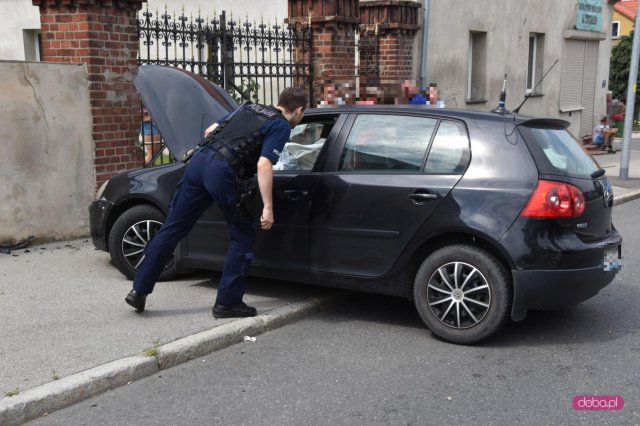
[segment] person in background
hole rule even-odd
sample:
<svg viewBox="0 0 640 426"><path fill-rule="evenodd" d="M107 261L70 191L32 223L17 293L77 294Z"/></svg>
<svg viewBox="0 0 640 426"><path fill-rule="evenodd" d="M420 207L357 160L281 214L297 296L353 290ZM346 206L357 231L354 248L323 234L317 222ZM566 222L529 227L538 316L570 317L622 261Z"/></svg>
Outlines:
<svg viewBox="0 0 640 426"><path fill-rule="evenodd" d="M607 150L611 151L612 149L613 132L610 129L606 116L601 119L600 124L595 127L593 131L593 140L595 145L601 145L601 150Z"/></svg>
<svg viewBox="0 0 640 426"><path fill-rule="evenodd" d="M144 158L144 164L148 165L153 158L154 154L158 152L162 146L160 133L152 121L152 119L146 107L143 105L143 121L140 128L139 141L143 149L145 157Z"/></svg>

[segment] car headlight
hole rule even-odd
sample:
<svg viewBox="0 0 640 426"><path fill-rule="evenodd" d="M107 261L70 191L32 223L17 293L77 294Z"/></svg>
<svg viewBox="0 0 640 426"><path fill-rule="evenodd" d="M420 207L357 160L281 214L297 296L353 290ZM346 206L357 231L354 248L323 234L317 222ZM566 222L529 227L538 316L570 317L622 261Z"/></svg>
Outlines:
<svg viewBox="0 0 640 426"><path fill-rule="evenodd" d="M99 189L96 195L96 200L97 200L101 199L104 192L109 182L109 180L108 180L104 182Z"/></svg>

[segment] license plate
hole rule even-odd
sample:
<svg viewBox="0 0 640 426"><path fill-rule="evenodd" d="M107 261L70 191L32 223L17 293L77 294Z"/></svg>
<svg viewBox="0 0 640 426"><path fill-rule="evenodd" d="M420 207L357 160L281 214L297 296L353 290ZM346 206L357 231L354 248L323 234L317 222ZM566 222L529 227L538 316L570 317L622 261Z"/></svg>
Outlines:
<svg viewBox="0 0 640 426"><path fill-rule="evenodd" d="M616 272L621 270L621 262L622 258L621 251L621 244L615 248L606 249L604 252L603 261L603 267L604 271L609 272Z"/></svg>

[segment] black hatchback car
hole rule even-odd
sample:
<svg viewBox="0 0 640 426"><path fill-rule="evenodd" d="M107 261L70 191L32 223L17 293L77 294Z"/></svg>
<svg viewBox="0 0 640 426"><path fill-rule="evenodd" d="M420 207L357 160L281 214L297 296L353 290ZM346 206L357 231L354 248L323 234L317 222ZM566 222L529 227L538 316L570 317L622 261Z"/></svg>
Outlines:
<svg viewBox="0 0 640 426"><path fill-rule="evenodd" d="M567 131L566 121L433 108L353 106L310 110L295 129L274 171L274 228L257 236L252 275L291 281L395 295L412 299L422 319L434 334L447 341L466 344L481 341L499 330L508 320L523 320L530 309L561 309L590 298L613 280L620 266L622 240L612 223L613 193L604 172ZM98 249L109 251L116 267L131 279L143 256L143 247L162 223L172 194L184 170L184 163L178 163L132 171L112 178L102 187L90 208L92 240ZM227 228L221 211L213 204L178 247L161 278L166 279L193 268L221 270L227 248Z"/></svg>

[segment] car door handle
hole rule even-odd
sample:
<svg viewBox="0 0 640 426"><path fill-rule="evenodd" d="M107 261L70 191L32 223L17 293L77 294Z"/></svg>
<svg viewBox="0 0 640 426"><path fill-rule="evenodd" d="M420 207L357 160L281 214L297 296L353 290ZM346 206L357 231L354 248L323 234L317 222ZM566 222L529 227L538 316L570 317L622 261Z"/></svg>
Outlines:
<svg viewBox="0 0 640 426"><path fill-rule="evenodd" d="M309 190L285 190L284 193L289 199L293 200L297 200L309 194Z"/></svg>
<svg viewBox="0 0 640 426"><path fill-rule="evenodd" d="M409 194L408 196L413 202L418 203L426 201L431 199L435 199L437 198L437 194L427 193L412 193L414 194Z"/></svg>

